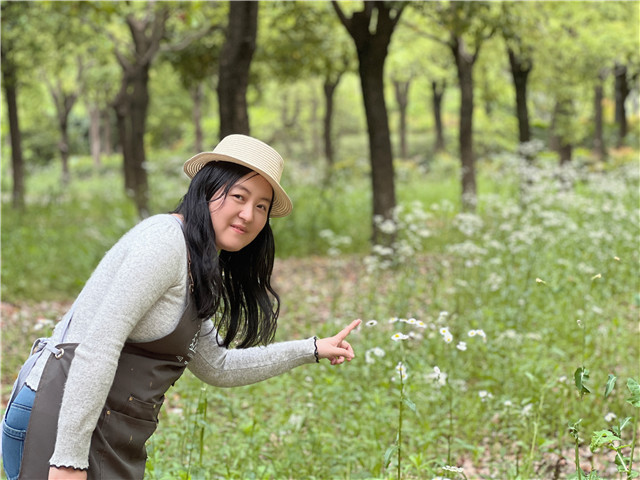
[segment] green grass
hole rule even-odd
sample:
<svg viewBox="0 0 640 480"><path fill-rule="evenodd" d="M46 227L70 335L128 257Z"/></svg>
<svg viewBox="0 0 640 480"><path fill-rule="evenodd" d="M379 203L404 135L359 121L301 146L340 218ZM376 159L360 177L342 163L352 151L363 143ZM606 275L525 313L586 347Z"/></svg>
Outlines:
<svg viewBox="0 0 640 480"><path fill-rule="evenodd" d="M638 409L628 403L627 378L640 378L638 314L640 303L639 267L638 164L620 162L602 171L590 165L559 171L548 166L522 171L514 160L507 157L480 164L478 213L460 213L456 163L447 158L434 159L427 170L409 162L398 164L398 251L391 257L369 255L370 194L361 160L353 160L330 188L320 188L305 169L288 173L295 210L291 217L273 221L280 256L274 277L284 305L277 340L331 335L355 317L369 322L350 336L358 357L345 366L309 365L256 385L231 389L208 388L187 373L168 394L158 431L150 443L147 478L323 479L442 478L588 478L577 472L572 425L578 423L579 466L594 478L632 478L616 471L615 453L602 447L588 457L592 433L612 427L628 416L633 420L620 432L624 444L636 444ZM106 248L136 219L128 201L117 193L117 173L105 178L86 174L87 183L76 182L50 204L35 201L41 193L34 178L32 202L24 215L16 215L3 204L2 281L4 299L30 306L37 299L72 299ZM173 207L184 182L168 174L179 159L171 159L152 172L156 212ZM36 337L27 314L17 312L3 328L4 344ZM582 385L592 392L581 396L573 377L579 367L591 372ZM618 379L610 395L603 395L610 373ZM396 366L403 363L409 376L400 384ZM464 467L464 474L442 469L446 465ZM392 341L393 334L412 335L406 340ZM447 375L434 379L435 366ZM481 329L486 337L468 334ZM452 342L440 331L446 327ZM9 376L3 360L3 379Z"/></svg>

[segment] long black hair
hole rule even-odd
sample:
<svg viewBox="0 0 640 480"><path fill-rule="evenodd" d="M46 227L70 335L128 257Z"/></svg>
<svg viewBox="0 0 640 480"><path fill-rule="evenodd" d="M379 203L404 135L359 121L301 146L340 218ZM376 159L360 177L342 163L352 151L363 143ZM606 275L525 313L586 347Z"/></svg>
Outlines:
<svg viewBox="0 0 640 480"><path fill-rule="evenodd" d="M275 254L275 245L272 231L268 220L262 230L250 244L237 252L217 251L214 231L208 204L219 191L225 198L230 190L241 178L254 171L246 167L228 162L208 162L193 178L185 195L174 212L184 217L184 228L194 285L193 296L200 319L207 319L212 317L217 330L224 339L222 345L228 347L238 337L237 348L243 348L270 343L275 335L281 300L270 284Z"/></svg>

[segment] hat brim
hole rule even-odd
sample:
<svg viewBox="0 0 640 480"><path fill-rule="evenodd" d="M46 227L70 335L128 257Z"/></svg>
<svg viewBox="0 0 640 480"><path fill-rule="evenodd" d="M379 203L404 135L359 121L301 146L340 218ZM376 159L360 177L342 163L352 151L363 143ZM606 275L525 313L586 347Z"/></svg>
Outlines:
<svg viewBox="0 0 640 480"><path fill-rule="evenodd" d="M192 178L208 163L218 161L224 161L237 164L242 165L254 171L262 176L273 188L274 196L271 208L270 217L283 217L289 215L293 208L291 200L279 183L264 171L248 163L231 156L210 152L202 152L192 157L185 162L183 169L186 175Z"/></svg>

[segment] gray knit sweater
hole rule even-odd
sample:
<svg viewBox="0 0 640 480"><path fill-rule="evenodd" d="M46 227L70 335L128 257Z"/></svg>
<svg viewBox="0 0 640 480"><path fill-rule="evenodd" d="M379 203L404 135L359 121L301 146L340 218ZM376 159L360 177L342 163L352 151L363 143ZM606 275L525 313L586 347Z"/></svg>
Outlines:
<svg viewBox="0 0 640 480"><path fill-rule="evenodd" d="M65 343L78 343L66 384L61 406L55 450L50 460L51 465L87 469L91 436L113 380L121 350L125 342L147 342L161 338L171 333L178 324L186 304L187 256L185 240L179 223L169 214L153 216L141 222L121 238L107 253L91 276L77 299ZM207 321L203 324L196 354L188 367L198 378L211 385L226 387L252 384L283 373L299 365L315 362L313 338L272 344L268 346L243 349L228 349L218 346L211 321ZM43 355L27 379L27 384L36 391L47 356ZM52 338L57 342L62 335L61 328L55 328Z"/></svg>

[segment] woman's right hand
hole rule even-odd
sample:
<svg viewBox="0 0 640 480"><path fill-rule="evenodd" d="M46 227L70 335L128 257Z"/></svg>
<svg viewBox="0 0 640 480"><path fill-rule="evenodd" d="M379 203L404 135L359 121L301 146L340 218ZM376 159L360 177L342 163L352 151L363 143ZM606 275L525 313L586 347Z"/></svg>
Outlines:
<svg viewBox="0 0 640 480"><path fill-rule="evenodd" d="M65 467L55 467L51 466L49 472L48 480L87 480L87 470L81 470Z"/></svg>

